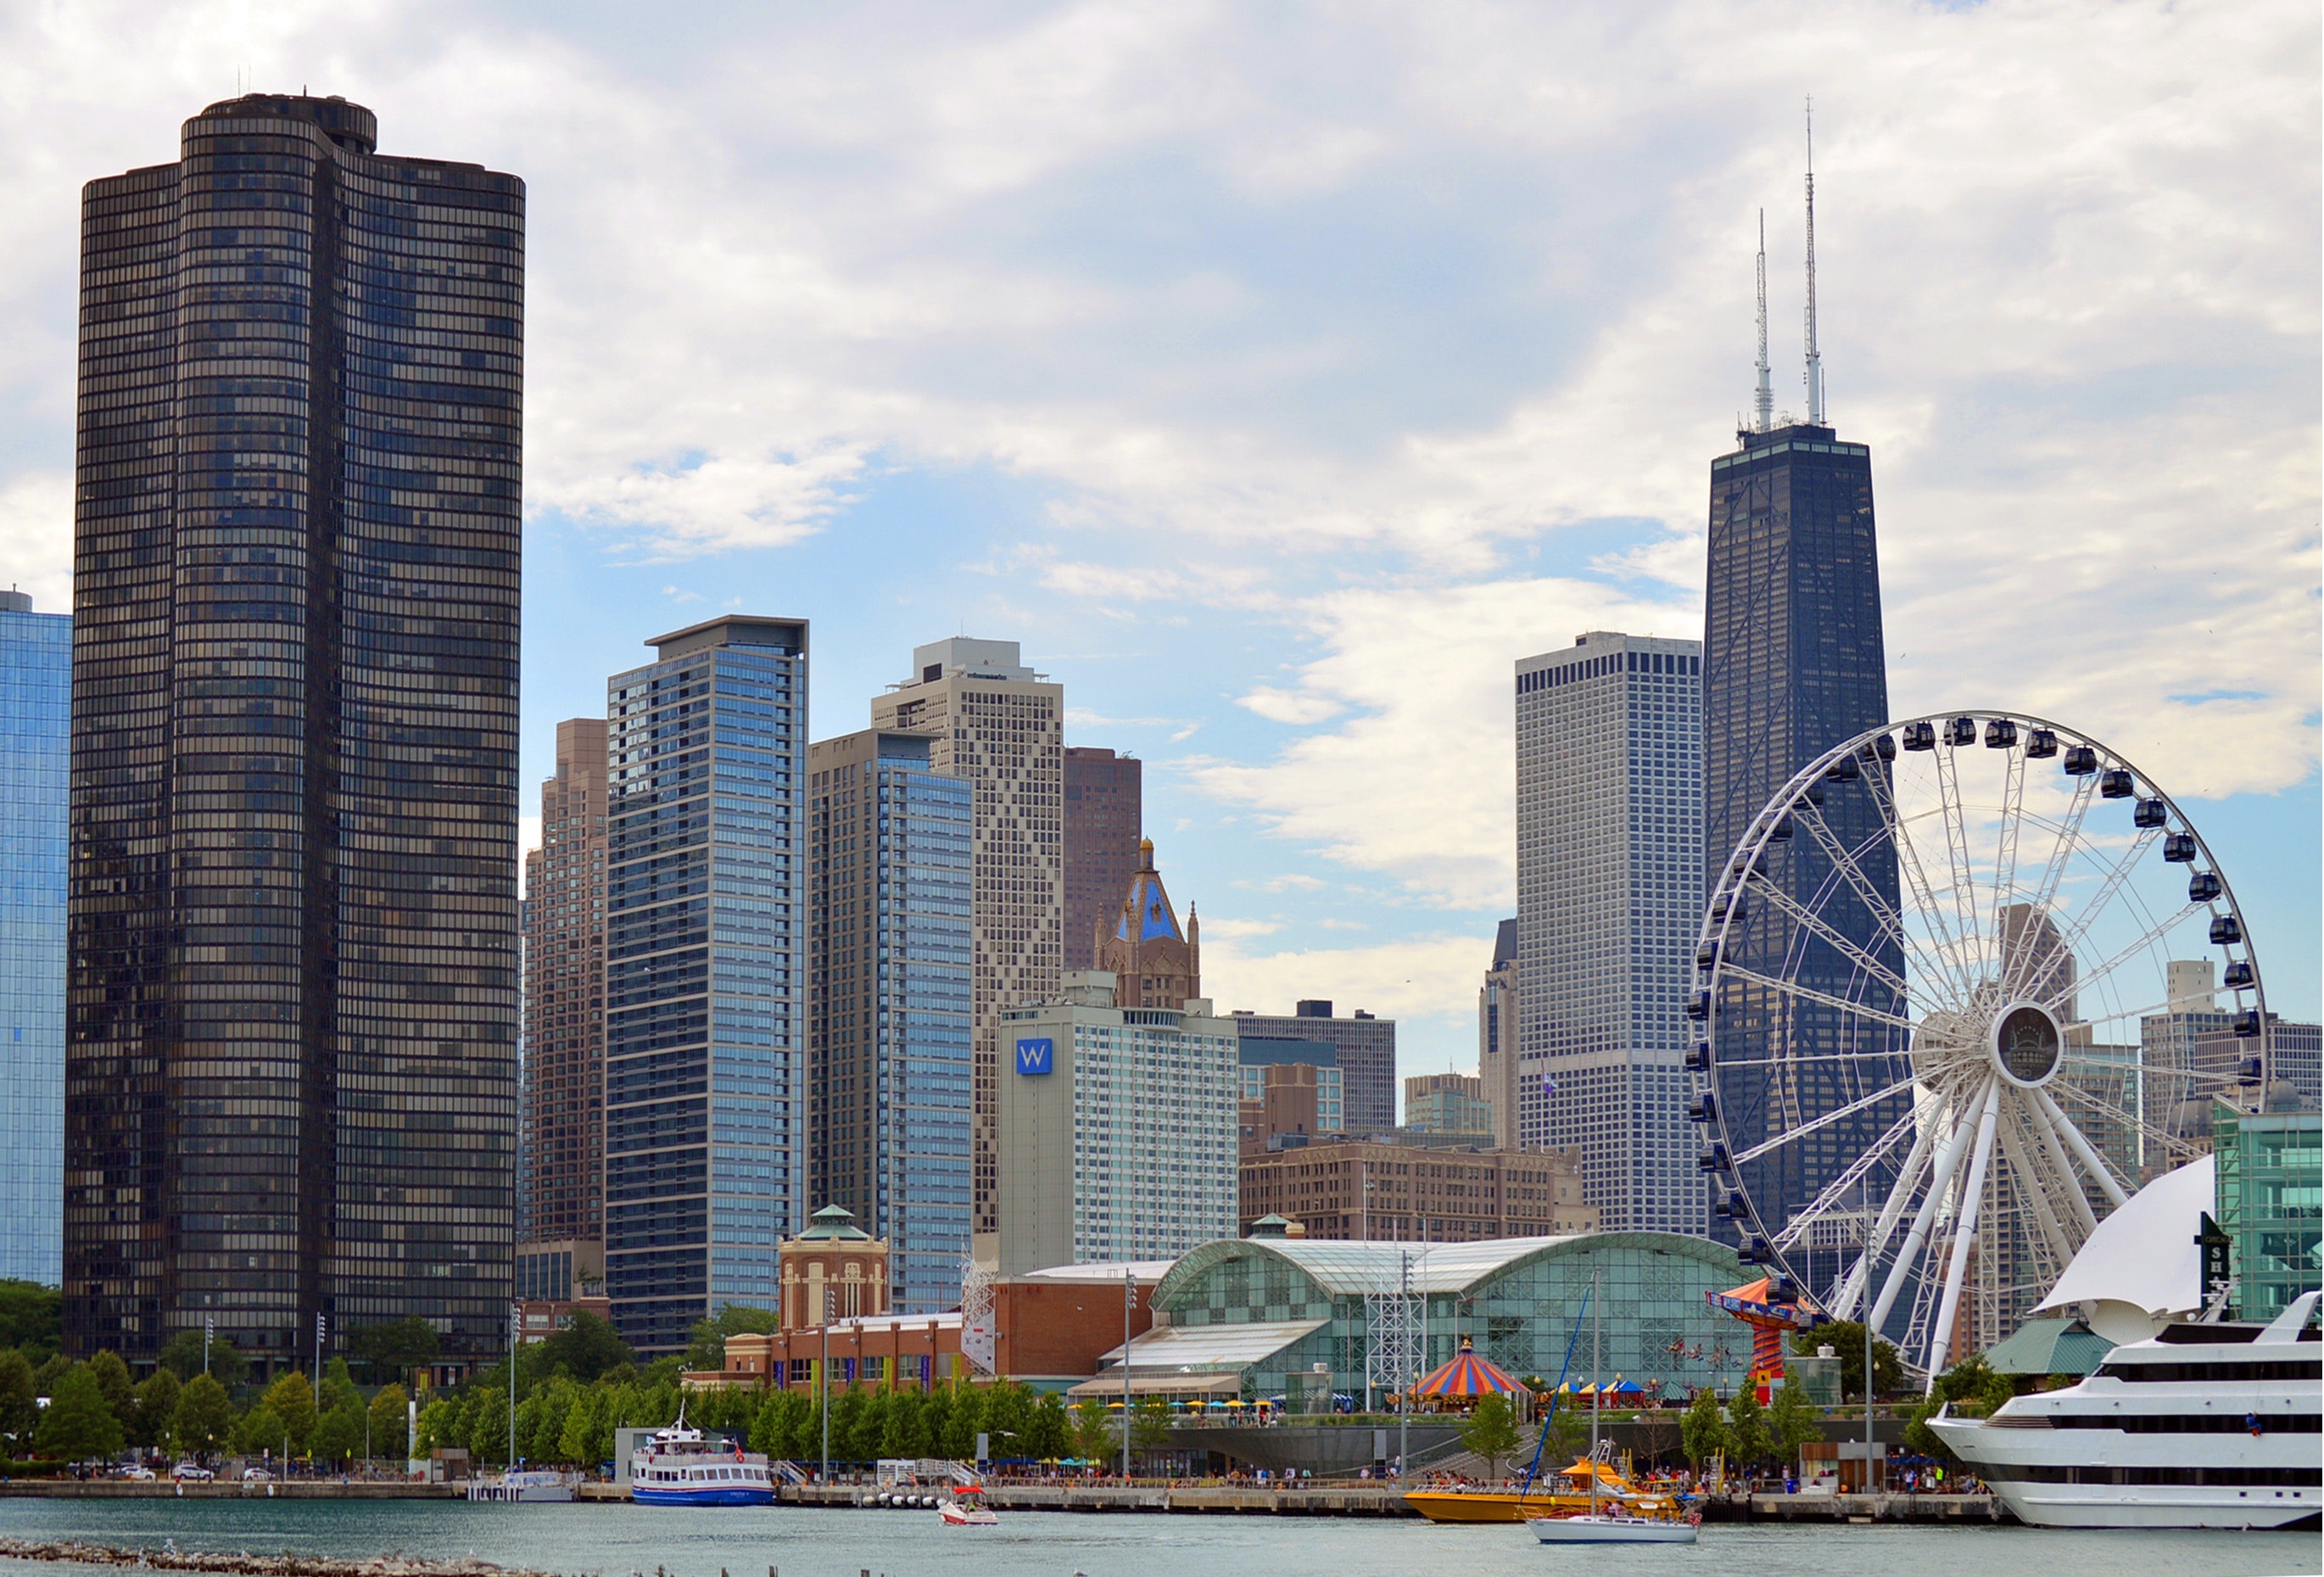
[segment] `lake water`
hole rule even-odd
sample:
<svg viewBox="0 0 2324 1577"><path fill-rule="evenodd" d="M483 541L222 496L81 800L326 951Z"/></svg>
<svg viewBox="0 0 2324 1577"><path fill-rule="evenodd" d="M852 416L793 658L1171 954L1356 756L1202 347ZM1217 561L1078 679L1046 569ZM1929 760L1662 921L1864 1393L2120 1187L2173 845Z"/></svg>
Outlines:
<svg viewBox="0 0 2324 1577"><path fill-rule="evenodd" d="M347 1558L467 1555L567 1576L760 1577L772 1564L783 1577L989 1577L997 1573L1034 1577L1503 1577L1507 1574L1618 1577L1627 1572L1748 1577L2257 1577L2323 1572L2316 1534L2079 1533L2000 1526L1707 1526L1693 1548L1566 1550L1538 1545L1521 1527L1443 1527L1415 1521L1141 1514L1003 1513L999 1529L945 1529L930 1511L645 1508L622 1504L499 1506L437 1501L55 1500L0 1499L0 1536L82 1538L116 1545L157 1545L169 1536L185 1550L300 1551ZM57 1576L67 1569L0 1561L5 1577Z"/></svg>

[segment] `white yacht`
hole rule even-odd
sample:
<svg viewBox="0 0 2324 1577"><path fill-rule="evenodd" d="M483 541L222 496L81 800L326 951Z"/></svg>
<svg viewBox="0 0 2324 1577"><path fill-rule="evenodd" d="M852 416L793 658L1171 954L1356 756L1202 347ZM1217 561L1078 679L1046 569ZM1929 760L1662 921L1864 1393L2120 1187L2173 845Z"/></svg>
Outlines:
<svg viewBox="0 0 2324 1577"><path fill-rule="evenodd" d="M2093 1375L2070 1388L2015 1397L1984 1421L1937 1416L1930 1425L2024 1522L2046 1526L2319 1529L2324 1498L2319 1483L2319 1413L2324 1413L2316 1313L2319 1295L2311 1291L2269 1324L2190 1322L2167 1324L2153 1338L2115 1348Z"/></svg>

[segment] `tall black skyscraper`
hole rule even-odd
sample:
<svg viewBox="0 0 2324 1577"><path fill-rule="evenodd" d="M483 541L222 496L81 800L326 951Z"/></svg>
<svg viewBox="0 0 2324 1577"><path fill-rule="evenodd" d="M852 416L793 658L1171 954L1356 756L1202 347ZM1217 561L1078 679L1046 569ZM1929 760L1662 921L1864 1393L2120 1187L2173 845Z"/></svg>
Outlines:
<svg viewBox="0 0 2324 1577"><path fill-rule="evenodd" d="M524 185L475 165L376 155L374 115L338 98L255 95L212 106L183 126L180 160L91 182L83 192L64 1261L66 1344L143 1359L204 1319L270 1367L306 1360L321 1315L332 1334L410 1314L429 1318L455 1361L503 1347L512 1232L517 962L515 853Z"/></svg>
<svg viewBox="0 0 2324 1577"><path fill-rule="evenodd" d="M1869 447L1842 441L1825 422L1814 315L1812 177L1809 189L1807 355L1808 420L1774 424L1766 378L1764 249L1761 261L1760 383L1754 420L1711 466L1703 687L1706 883L1714 892L1731 855L1760 811L1800 769L1830 748L1888 720ZM1718 1086L1726 1130L1738 1154L1757 1141L1772 1112L1784 1112L1787 1128L1840 1108L1859 1096L1829 1060L1849 1019L1810 999L1734 982L1715 1006L1723 1067ZM1879 976L1784 913L1784 896L1812 910L1833 870L1815 828L1806 826L1772 849L1765 881L1775 893L1748 905L1739 931L1730 927L1728 963L1843 1001L1893 1012L1900 1008ZM1903 1114L1877 1103L1745 1168L1745 1185L1770 1235ZM1892 845L1884 841L1860 856L1873 899L1848 890L1821 901L1821 912L1854 947L1903 979L1902 946L1878 912L1897 913L1898 882ZM1817 787L1815 818L1843 848L1863 848L1882 825L1876 797L1886 791L1887 766L1876 756L1861 762L1858 777Z"/></svg>

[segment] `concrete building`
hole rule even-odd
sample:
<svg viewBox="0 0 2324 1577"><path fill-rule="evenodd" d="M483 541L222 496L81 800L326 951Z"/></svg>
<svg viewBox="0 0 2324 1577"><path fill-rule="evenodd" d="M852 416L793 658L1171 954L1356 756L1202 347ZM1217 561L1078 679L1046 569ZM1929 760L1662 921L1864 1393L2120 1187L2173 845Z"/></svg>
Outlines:
<svg viewBox="0 0 2324 1577"><path fill-rule="evenodd" d="M1592 631L1567 649L1522 659L1516 665L1517 807L1520 1012L1517 1139L1522 1147L1581 1148L1591 1197L1611 1231L1705 1231L1709 1204L1686 1125L1688 1034L1683 1003L1702 906L1701 649L1696 642Z"/></svg>
<svg viewBox="0 0 2324 1577"><path fill-rule="evenodd" d="M1096 955L1104 933L1111 931L1124 895L1138 870L1142 827L1142 761L1106 748L1066 747L1063 753L1063 864L1065 892L1062 967L1072 971L1104 967Z"/></svg>
<svg viewBox="0 0 2324 1577"><path fill-rule="evenodd" d="M1286 1095L1295 1103L1313 1099L1314 1111L1304 1114L1305 1128L1288 1122L1269 1126L1272 1132L1341 1133L1345 1130L1344 1087L1335 1048L1327 1043L1250 1037L1239 1038L1238 1057L1240 1072L1240 1098L1247 1102L1267 1102L1272 1090L1312 1089L1314 1096Z"/></svg>
<svg viewBox="0 0 2324 1577"><path fill-rule="evenodd" d="M1238 1144L1239 1047L1232 1022L1215 1018L1208 1000L1192 998L1176 1009L1117 1007L1117 981L1106 972L1074 972L1055 1001L1005 1011L1002 1041L1010 1058L998 1101L998 1264L1003 1276L1091 1259L1163 1259L1234 1230Z"/></svg>
<svg viewBox="0 0 2324 1577"><path fill-rule="evenodd" d="M541 846L526 853L524 1040L522 1104L524 1142L520 1192L520 1261L532 1241L594 1241L602 1276L604 1223L604 954L608 841L606 723L582 717L557 724L555 776L540 786Z"/></svg>
<svg viewBox="0 0 2324 1577"><path fill-rule="evenodd" d="M1518 1148L1517 1113L1519 1102L1519 1030L1521 1014L1518 977L1520 945L1518 921L1514 918L1502 920L1498 927L1493 955L1479 996L1479 1075L1493 1111L1493 1133L1496 1148Z"/></svg>
<svg viewBox="0 0 2324 1577"><path fill-rule="evenodd" d="M1242 1231L1270 1213L1300 1224L1310 1240L1447 1242L1596 1231L1601 1214L1586 1198L1580 1154L1575 1150L1521 1152L1429 1149L1371 1139L1350 1139L1244 1156L1240 1166L1239 1217Z"/></svg>
<svg viewBox="0 0 2324 1577"><path fill-rule="evenodd" d="M0 591L0 1120L10 1141L0 1159L0 1277L60 1286L62 1273L61 1224L64 1158L65 977L72 632L70 614L34 613L29 594Z"/></svg>
<svg viewBox="0 0 2324 1577"><path fill-rule="evenodd" d="M1405 1081L1404 1128L1427 1133L1490 1134L1495 1128L1494 1114L1481 1077L1474 1075L1449 1073L1407 1076Z"/></svg>
<svg viewBox="0 0 2324 1577"><path fill-rule="evenodd" d="M806 621L734 614L654 638L657 659L609 681L610 835L606 983L606 1261L615 1327L641 1357L685 1350L693 1323L730 1303L773 1309L779 1295L776 1243L806 1223L807 1173L807 792L808 629Z"/></svg>
<svg viewBox="0 0 2324 1577"><path fill-rule="evenodd" d="M1343 1084L1346 1132L1364 1134L1385 1132L1396 1126L1396 1022L1357 1009L1351 1018L1335 1018L1332 1000L1298 1001L1293 1017L1262 1015L1239 1009L1231 1016L1240 1037L1275 1041L1314 1041L1333 1047Z"/></svg>
<svg viewBox="0 0 2324 1577"><path fill-rule="evenodd" d="M1017 642L955 638L914 649L913 675L872 701L871 723L876 730L924 733L932 739L929 770L967 779L973 785L973 1225L977 1233L997 1231L997 1170L992 1148L1001 1080L1000 1023L1004 1009L1055 997L1062 965L1065 897L1063 833L1063 688L1022 665Z"/></svg>
<svg viewBox="0 0 2324 1577"><path fill-rule="evenodd" d="M971 1245L973 1053L972 1009L973 788L966 779L929 770L934 741L926 735L868 730L813 744L809 751L811 1199L844 1208L893 1250L884 1257L896 1310L927 1314L959 1304L962 1259Z"/></svg>
<svg viewBox="0 0 2324 1577"><path fill-rule="evenodd" d="M494 1360L508 1342L518 1114L518 761L526 196L521 179L469 162L378 152L379 123L364 106L302 94L244 94L183 122L179 157L90 181L81 190L71 832L63 1223L63 1350L79 1358L106 1348L143 1370L175 1333L213 1326L268 1373L311 1362L318 1318L330 1352L355 1327L415 1317L437 1329L447 1370Z"/></svg>

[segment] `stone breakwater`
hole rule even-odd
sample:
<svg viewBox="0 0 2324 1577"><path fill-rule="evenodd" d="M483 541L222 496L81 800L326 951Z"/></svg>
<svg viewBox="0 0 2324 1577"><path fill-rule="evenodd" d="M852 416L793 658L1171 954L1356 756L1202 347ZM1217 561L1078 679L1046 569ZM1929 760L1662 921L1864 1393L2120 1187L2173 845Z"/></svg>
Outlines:
<svg viewBox="0 0 2324 1577"><path fill-rule="evenodd" d="M360 1561L341 1560L287 1551L272 1556L244 1552L184 1552L166 1544L162 1548L108 1546L72 1540L52 1541L0 1538L0 1558L76 1563L110 1567L231 1574L235 1577L551 1577L555 1574L506 1567L479 1559L421 1560L392 1555Z"/></svg>

